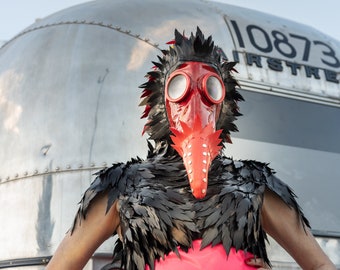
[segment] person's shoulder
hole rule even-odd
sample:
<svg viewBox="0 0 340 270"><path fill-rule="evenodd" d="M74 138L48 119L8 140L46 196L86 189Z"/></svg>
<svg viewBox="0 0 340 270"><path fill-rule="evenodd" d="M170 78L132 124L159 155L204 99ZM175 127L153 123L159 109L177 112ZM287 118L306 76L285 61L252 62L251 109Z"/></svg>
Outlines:
<svg viewBox="0 0 340 270"><path fill-rule="evenodd" d="M221 157L221 164L225 164L229 163L229 166L232 166L234 171L234 176L236 171L239 180L241 180L246 183L251 183L262 187L263 191L268 190L276 194L285 204L291 208L296 210L300 219L309 227L310 226L308 221L305 217L297 201L297 197L295 193L291 187L286 183L277 177L276 172L270 167L269 163L265 163L260 161L252 160L235 160L228 158Z"/></svg>

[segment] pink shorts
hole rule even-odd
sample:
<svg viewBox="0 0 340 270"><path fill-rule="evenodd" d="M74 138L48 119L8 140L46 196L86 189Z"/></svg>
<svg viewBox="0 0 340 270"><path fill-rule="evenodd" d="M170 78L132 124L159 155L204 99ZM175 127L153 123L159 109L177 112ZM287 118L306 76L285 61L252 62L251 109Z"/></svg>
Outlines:
<svg viewBox="0 0 340 270"><path fill-rule="evenodd" d="M227 256L222 244L217 245L213 247L209 246L201 250L200 249L201 240L194 240L193 243L193 248L189 249L187 253L179 249L180 259L176 254L172 252L163 259L155 262L155 270L204 270L208 269L221 270L229 269L242 270L248 270L256 268L249 266L245 263L246 260L254 257L250 252L246 253L240 249L237 253L233 247L230 251L229 256ZM146 270L150 269L147 265Z"/></svg>

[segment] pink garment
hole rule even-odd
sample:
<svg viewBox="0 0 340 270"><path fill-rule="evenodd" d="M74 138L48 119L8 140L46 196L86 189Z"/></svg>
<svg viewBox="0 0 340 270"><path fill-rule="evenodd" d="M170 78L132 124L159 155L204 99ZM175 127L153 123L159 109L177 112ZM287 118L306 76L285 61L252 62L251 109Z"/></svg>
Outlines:
<svg viewBox="0 0 340 270"><path fill-rule="evenodd" d="M164 260L160 259L161 260L155 263L155 270L205 270L209 269L218 270L224 270L228 269L239 270L250 270L256 268L249 266L245 263L246 260L254 257L250 252L246 253L240 249L237 253L234 248L231 249L228 258L222 244L217 245L213 247L209 246L201 250L200 249L201 240L194 240L193 243L193 247L187 253L179 248L180 258L173 252L166 256ZM150 269L147 265L146 270Z"/></svg>

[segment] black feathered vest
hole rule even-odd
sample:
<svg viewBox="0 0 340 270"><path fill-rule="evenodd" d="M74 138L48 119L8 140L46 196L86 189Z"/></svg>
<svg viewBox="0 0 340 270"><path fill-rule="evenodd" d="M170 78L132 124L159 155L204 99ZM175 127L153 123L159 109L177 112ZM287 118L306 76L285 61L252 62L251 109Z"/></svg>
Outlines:
<svg viewBox="0 0 340 270"><path fill-rule="evenodd" d="M210 168L207 193L205 199L197 200L192 196L184 167L181 158L177 155L165 157L157 155L144 161L135 159L125 164L119 163L101 171L84 195L78 212L77 219L85 218L88 206L94 197L104 191L109 191L108 202L108 209L117 199L118 202L123 241L118 240L115 249L115 255L121 258L122 269L132 270L136 269L141 270L148 264L152 270L155 260L159 260L172 251L178 254L178 247L187 251L194 239L202 239L201 249L209 245L222 244L227 254L232 246L237 250L249 251L269 263L265 245L266 235L262 228L260 216L264 193L266 188L274 192L290 207L294 208L303 222L309 226L295 199L295 195L289 187L273 175L272 171L265 164L254 161L236 161L220 156L215 159Z"/></svg>

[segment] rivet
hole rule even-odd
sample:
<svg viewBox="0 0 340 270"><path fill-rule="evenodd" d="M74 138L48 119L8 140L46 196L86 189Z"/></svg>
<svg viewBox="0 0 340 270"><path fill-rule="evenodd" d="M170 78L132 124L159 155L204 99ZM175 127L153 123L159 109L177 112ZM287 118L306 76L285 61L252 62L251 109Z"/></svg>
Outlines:
<svg viewBox="0 0 340 270"><path fill-rule="evenodd" d="M193 181L193 179L191 178L189 178L189 182L192 183Z"/></svg>
<svg viewBox="0 0 340 270"><path fill-rule="evenodd" d="M190 152L189 151L188 156L192 156L192 153Z"/></svg>
<svg viewBox="0 0 340 270"><path fill-rule="evenodd" d="M35 175L38 174L38 170L34 170L34 173Z"/></svg>
<svg viewBox="0 0 340 270"><path fill-rule="evenodd" d="M102 166L107 166L107 164L108 163L104 162L103 161Z"/></svg>
<svg viewBox="0 0 340 270"><path fill-rule="evenodd" d="M207 182L207 178L203 178L203 180L202 178L203 182L207 183L205 182Z"/></svg>
<svg viewBox="0 0 340 270"><path fill-rule="evenodd" d="M203 156L207 156L207 152L203 152Z"/></svg>
<svg viewBox="0 0 340 270"><path fill-rule="evenodd" d="M190 175L192 172L191 168L188 172Z"/></svg>
<svg viewBox="0 0 340 270"><path fill-rule="evenodd" d="M187 155L185 152L183 156L185 158Z"/></svg>
<svg viewBox="0 0 340 270"><path fill-rule="evenodd" d="M48 168L45 168L44 172L47 173L48 172Z"/></svg>
<svg viewBox="0 0 340 270"><path fill-rule="evenodd" d="M188 146L189 149L193 147L192 146L190 143Z"/></svg>
<svg viewBox="0 0 340 270"><path fill-rule="evenodd" d="M10 178L8 175L6 179L7 181L11 179Z"/></svg>
<svg viewBox="0 0 340 270"><path fill-rule="evenodd" d="M79 164L78 168L83 168L83 164Z"/></svg>
<svg viewBox="0 0 340 270"><path fill-rule="evenodd" d="M61 168L57 166L55 169L57 171L61 170L59 169Z"/></svg>
<svg viewBox="0 0 340 270"><path fill-rule="evenodd" d="M206 189L202 189L202 193L205 194L206 193Z"/></svg>
<svg viewBox="0 0 340 270"><path fill-rule="evenodd" d="M202 173L204 173L208 172L207 171L204 167L202 171L204 172Z"/></svg>
<svg viewBox="0 0 340 270"><path fill-rule="evenodd" d="M207 164L207 161L205 160L202 161L204 162L202 163Z"/></svg>
<svg viewBox="0 0 340 270"><path fill-rule="evenodd" d="M207 146L207 144L202 144L202 145L205 149Z"/></svg>
<svg viewBox="0 0 340 270"><path fill-rule="evenodd" d="M194 191L194 189L191 189L192 194Z"/></svg>
<svg viewBox="0 0 340 270"><path fill-rule="evenodd" d="M95 163L91 163L90 166L93 167L95 166Z"/></svg>
<svg viewBox="0 0 340 270"><path fill-rule="evenodd" d="M192 160L189 160L188 164L191 165L192 164Z"/></svg>
<svg viewBox="0 0 340 270"><path fill-rule="evenodd" d="M27 176L28 174L27 170L24 174L24 176Z"/></svg>
<svg viewBox="0 0 340 270"><path fill-rule="evenodd" d="M71 165L67 165L66 167L67 169L71 169Z"/></svg>
<svg viewBox="0 0 340 270"><path fill-rule="evenodd" d="M15 178L18 178L20 176L17 174L15 174Z"/></svg>

